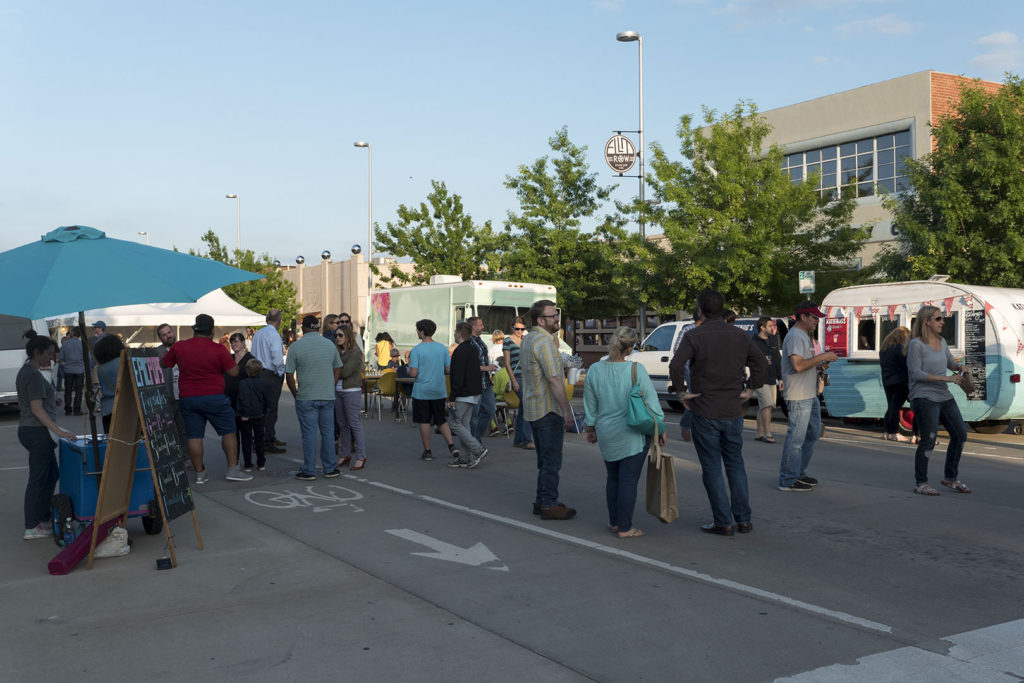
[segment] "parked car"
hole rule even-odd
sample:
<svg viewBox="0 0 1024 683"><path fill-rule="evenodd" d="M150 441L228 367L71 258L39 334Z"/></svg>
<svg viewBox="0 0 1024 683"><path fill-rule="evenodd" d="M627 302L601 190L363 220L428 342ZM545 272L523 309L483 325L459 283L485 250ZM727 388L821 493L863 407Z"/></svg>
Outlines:
<svg viewBox="0 0 1024 683"><path fill-rule="evenodd" d="M40 335L47 336L49 332L43 320L33 321L27 318L12 316L0 315L0 405L17 405L16 376L27 358L25 351L25 345L27 341L23 336L28 329L33 329ZM43 375L52 380L51 370L45 369Z"/></svg>

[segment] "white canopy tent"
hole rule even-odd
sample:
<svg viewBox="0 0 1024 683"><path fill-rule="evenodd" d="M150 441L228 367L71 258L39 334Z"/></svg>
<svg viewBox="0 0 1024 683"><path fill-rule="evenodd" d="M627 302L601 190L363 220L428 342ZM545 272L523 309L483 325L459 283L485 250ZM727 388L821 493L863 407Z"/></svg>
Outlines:
<svg viewBox="0 0 1024 683"><path fill-rule="evenodd" d="M237 303L219 288L200 298L195 303L165 303L132 305L93 309L85 312L86 325L102 320L107 326L108 333L114 328L120 328L126 342L143 343L156 342L155 327L165 323L178 328L191 328L198 314L203 313L213 316L215 323L215 336L231 331L251 326L261 326L265 324L265 316L250 310ZM77 312L48 320L50 326L77 324ZM144 328L152 328L146 338L136 339Z"/></svg>

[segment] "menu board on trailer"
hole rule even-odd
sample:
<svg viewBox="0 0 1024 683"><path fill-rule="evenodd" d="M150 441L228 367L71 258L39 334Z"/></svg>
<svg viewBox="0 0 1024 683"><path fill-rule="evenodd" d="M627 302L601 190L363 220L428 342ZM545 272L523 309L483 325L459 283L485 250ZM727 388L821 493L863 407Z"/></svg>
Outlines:
<svg viewBox="0 0 1024 683"><path fill-rule="evenodd" d="M968 400L987 400L986 337L986 318L984 310L969 310L965 312L965 326L964 348L965 354L963 364L974 380L974 391L967 395Z"/></svg>
<svg viewBox="0 0 1024 683"><path fill-rule="evenodd" d="M844 317L826 318L824 322L824 350L834 352L839 357L846 357L848 354L848 320Z"/></svg>

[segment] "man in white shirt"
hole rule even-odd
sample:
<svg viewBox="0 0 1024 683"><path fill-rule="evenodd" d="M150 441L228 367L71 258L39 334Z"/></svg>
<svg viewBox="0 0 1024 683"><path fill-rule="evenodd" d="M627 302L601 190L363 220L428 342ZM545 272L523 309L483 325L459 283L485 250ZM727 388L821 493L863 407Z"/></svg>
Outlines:
<svg viewBox="0 0 1024 683"><path fill-rule="evenodd" d="M283 352L283 342L279 330L282 319L282 312L277 309L271 309L266 316L267 325L256 332L252 341L251 354L264 365L260 375L267 388L267 398L268 408L264 424L265 451L269 453L284 453L286 443L277 439L275 429L278 416L278 406L283 386L285 367Z"/></svg>

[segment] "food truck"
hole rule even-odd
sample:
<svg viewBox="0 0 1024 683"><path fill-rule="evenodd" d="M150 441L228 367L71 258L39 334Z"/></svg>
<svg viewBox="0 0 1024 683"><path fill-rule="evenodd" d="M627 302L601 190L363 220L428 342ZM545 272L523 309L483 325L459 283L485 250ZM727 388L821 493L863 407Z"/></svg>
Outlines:
<svg viewBox="0 0 1024 683"><path fill-rule="evenodd" d="M945 281L945 276L936 276L929 280L854 286L835 290L824 298L821 307L826 316L819 326L819 340L823 349L835 352L839 357L828 370L830 381L824 392L829 414L836 418L882 418L886 410L886 399L881 381L879 347L884 338L900 325L912 329L918 310L924 305L936 306L946 317L943 335L954 357L968 369L974 380L975 389L969 396L957 388L951 389L965 421L977 432L1001 433L1015 420L1024 419L1024 393L1020 383L1024 365L1024 290L968 285ZM900 428L909 434L912 414L905 408L900 420ZM1015 434L1021 434L1021 424L1013 424Z"/></svg>

